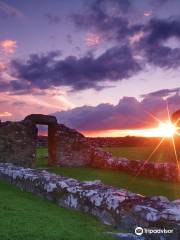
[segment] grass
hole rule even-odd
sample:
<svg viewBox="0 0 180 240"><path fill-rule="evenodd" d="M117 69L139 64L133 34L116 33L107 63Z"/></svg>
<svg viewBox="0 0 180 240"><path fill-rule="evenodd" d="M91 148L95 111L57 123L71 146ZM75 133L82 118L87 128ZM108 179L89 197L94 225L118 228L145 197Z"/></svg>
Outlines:
<svg viewBox="0 0 180 240"><path fill-rule="evenodd" d="M76 211L59 207L54 204L35 196L30 193L23 192L19 189L7 183L0 181L0 239L3 240L71 240L109 240L113 238L106 236L101 232L111 230L101 224L94 218Z"/></svg>
<svg viewBox="0 0 180 240"><path fill-rule="evenodd" d="M35 163L37 168L42 168L47 167L47 163L48 159L47 161L46 158L48 155L48 148L43 147L39 147L38 149L37 147L36 157L37 161L36 159L36 163Z"/></svg>
<svg viewBox="0 0 180 240"><path fill-rule="evenodd" d="M74 168L57 167L53 168L50 168L49 171L57 174L74 178L82 181L83 180L91 180L100 179L103 183L120 188L125 188L129 190L130 191L134 192L148 196L155 196L160 195L165 196L172 200L174 200L180 198L180 184L171 183L143 177L136 177L117 171L103 170L91 168Z"/></svg>
<svg viewBox="0 0 180 240"><path fill-rule="evenodd" d="M112 231L112 228L110 228L101 224L94 218L85 214L68 209L58 207L54 204L35 196L30 193L23 192L19 189L7 183L0 181L0 239L5 240L32 240L36 239L41 240L92 240L109 240L113 238L106 236L101 232ZM41 148L37 150L37 160L36 167L39 168L46 169L51 172L81 180L92 180L99 179L106 184L107 184L121 188L125 188L131 191L149 196L156 195L162 195L166 196L170 199L175 199L180 198L180 184L176 184L164 182L142 177L135 178L125 173L114 171L104 170L89 168L71 168L59 167L49 168L47 165L47 160L43 157L47 155L47 148Z"/></svg>
<svg viewBox="0 0 180 240"><path fill-rule="evenodd" d="M128 158L130 160L144 160L148 159L156 147L156 145L151 145L153 146L149 146L129 147L108 147L104 148L104 150L109 152L112 153L113 156L124 157ZM149 161L156 162L175 162L176 164L176 160L174 151L171 139L166 139L155 152L149 160ZM176 149L179 160L180 158L180 148L179 144L178 144Z"/></svg>
<svg viewBox="0 0 180 240"><path fill-rule="evenodd" d="M45 168L49 171L57 174L74 178L80 180L91 180L100 179L103 183L120 188L125 188L130 191L149 196L155 196L160 195L165 196L172 200L180 198L180 184L160 181L155 179L148 178L142 177L135 177L123 172L108 170L97 169L91 168L75 168L57 167L47 168L47 160L43 162L43 157L42 155L44 151L47 155L47 150L41 148L37 150L37 167L41 168ZM39 160L39 155L41 157Z"/></svg>

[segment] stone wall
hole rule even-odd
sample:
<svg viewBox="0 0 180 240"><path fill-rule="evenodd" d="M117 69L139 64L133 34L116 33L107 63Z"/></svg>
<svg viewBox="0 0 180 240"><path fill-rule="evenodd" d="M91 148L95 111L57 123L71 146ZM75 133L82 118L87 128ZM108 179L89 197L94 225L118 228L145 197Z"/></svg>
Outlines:
<svg viewBox="0 0 180 240"><path fill-rule="evenodd" d="M35 160L35 146L36 142L37 130L36 126L33 125L29 123L21 122L0 122L0 162L10 162L21 166L30 167L32 166Z"/></svg>
<svg viewBox="0 0 180 240"><path fill-rule="evenodd" d="M180 182L180 174L179 170L178 165L177 165L173 163L155 163L143 160L128 160L127 158L121 157L113 157L111 153L103 151L103 150L95 148L92 148L91 154L92 152L91 159L92 159L91 166L96 168L109 169L123 171L135 176L144 176L154 178L165 181Z"/></svg>
<svg viewBox="0 0 180 240"><path fill-rule="evenodd" d="M175 164L165 163L154 163L146 161L131 161L125 158L119 157L114 157L109 153L103 151L94 146L91 142L80 133L75 130L69 128L62 124L58 124L56 119L54 116L50 116L38 114L34 114L27 116L22 122L10 122L0 123L0 162L8 162L27 167L32 167L35 159L37 131L36 124L44 124L48 125L48 147L49 155L48 164L51 166L71 166L75 167L84 166L88 166L98 168L114 169L127 172L134 175L140 175L150 177L152 177L163 180L168 181L180 182L180 176L178 168Z"/></svg>
<svg viewBox="0 0 180 240"><path fill-rule="evenodd" d="M58 124L56 128L57 128L56 133L56 140L55 138L57 148L56 151L57 156L56 157L57 160L56 165L61 166L71 166L75 167L82 166L90 166L91 158L91 149L89 144L85 137L80 133L75 130L69 128L62 124Z"/></svg>
<svg viewBox="0 0 180 240"><path fill-rule="evenodd" d="M90 146L84 136L75 130L69 128L62 124L57 124L57 119L53 116L44 115L40 114L34 114L27 116L24 120L25 122L29 122L32 124L44 124L48 125L48 156L49 154L48 164L51 166L72 166L76 167L81 166L89 166L90 164L90 156L91 158L90 151Z"/></svg>
<svg viewBox="0 0 180 240"><path fill-rule="evenodd" d="M38 130L37 132L36 124L48 125L48 165L53 166L86 166L90 165L91 156L90 153L90 146L84 136L78 132L65 126L66 125L58 124L56 118L53 116L38 114L33 114L26 117L23 121L19 122L8 122L0 123L0 162L8 162L27 167L32 167L35 160L36 144L37 136Z"/></svg>
<svg viewBox="0 0 180 240"><path fill-rule="evenodd" d="M25 191L31 192L48 200L55 202L60 206L74 209L96 216L102 223L114 226L121 229L125 229L134 232L135 227L138 226L149 228L173 229L174 234L167 234L160 238L149 238L147 239L160 239L167 240L165 239L178 240L180 236L180 200L170 201L165 197L157 196L151 197L147 197L130 192L124 189L119 189L109 186L103 184L99 181L88 181L80 182L74 179L60 176L44 171L39 171L34 169L19 167L9 164L4 164L0 163L0 178L13 184Z"/></svg>
<svg viewBox="0 0 180 240"><path fill-rule="evenodd" d="M50 115L36 114L31 114L24 118L26 119L22 120L27 123L29 123L35 125L37 124L46 125L48 126L48 165L51 166L56 165L57 160L56 155L57 142L56 141L56 126L58 125L56 117Z"/></svg>

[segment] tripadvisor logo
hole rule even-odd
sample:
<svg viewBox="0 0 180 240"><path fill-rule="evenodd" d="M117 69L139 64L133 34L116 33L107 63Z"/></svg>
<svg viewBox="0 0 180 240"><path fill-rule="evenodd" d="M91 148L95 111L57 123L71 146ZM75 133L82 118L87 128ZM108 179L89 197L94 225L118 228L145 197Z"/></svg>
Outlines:
<svg viewBox="0 0 180 240"><path fill-rule="evenodd" d="M135 230L135 234L139 236L143 234L143 228L141 227L136 227Z"/></svg>
<svg viewBox="0 0 180 240"><path fill-rule="evenodd" d="M135 234L139 236L143 234L143 233L146 234L171 234L175 231L172 229L164 229L166 228L162 229L152 229L148 228L136 227L135 230Z"/></svg>

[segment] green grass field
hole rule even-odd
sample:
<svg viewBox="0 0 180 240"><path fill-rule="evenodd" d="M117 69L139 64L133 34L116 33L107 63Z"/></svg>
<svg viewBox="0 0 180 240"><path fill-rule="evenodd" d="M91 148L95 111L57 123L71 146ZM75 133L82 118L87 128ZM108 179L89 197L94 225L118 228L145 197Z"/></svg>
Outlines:
<svg viewBox="0 0 180 240"><path fill-rule="evenodd" d="M36 239L41 240L92 240L109 240L113 238L102 234L106 231L113 231L113 229L101 224L94 218L76 211L59 207L54 204L35 196L30 193L23 192L19 189L7 183L0 181L0 239L5 240L32 240ZM106 184L121 188L125 188L133 192L148 195L146 196L161 195L166 196L172 200L180 198L180 184L169 183L142 177L134 177L122 172L89 168L75 168L55 167L51 168L47 166L47 159L43 157L47 155L47 148L39 148L37 151L37 156L36 167L40 169L47 169L47 170L61 175L75 178L81 180L92 180L99 179Z"/></svg>
<svg viewBox="0 0 180 240"><path fill-rule="evenodd" d="M159 195L166 196L172 200L180 198L180 184L175 183L165 182L149 178L141 177L135 177L123 172L108 170L97 169L91 168L72 168L58 167L48 168L47 164L47 160L43 160L43 154L47 155L47 149L39 148L37 151L37 162L36 167L41 168L45 168L49 171L57 174L74 178L80 180L91 180L100 179L103 183L114 186L120 188L125 188L133 192L149 196Z"/></svg>
<svg viewBox="0 0 180 240"><path fill-rule="evenodd" d="M112 153L113 156L124 157L128 158L130 160L145 160L149 159L149 161L156 162L176 162L175 154L173 146L171 141L167 140L165 141L167 142L162 143L158 149L152 154L157 145L151 146L130 147L110 147L104 148L104 150L109 152ZM180 161L180 148L179 145L176 149L178 158Z"/></svg>
<svg viewBox="0 0 180 240"><path fill-rule="evenodd" d="M112 229L102 225L94 218L85 214L68 209L58 207L54 204L35 196L30 193L23 192L19 189L7 183L0 181L0 239L3 240L93 240L108 240L112 239L112 238L103 234L104 231L108 231L112 230Z"/></svg>

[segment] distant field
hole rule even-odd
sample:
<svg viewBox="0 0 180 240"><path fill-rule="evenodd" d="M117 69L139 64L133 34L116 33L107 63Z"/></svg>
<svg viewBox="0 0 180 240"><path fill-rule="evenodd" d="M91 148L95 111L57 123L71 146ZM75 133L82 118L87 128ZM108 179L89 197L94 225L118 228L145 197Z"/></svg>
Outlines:
<svg viewBox="0 0 180 240"><path fill-rule="evenodd" d="M174 200L180 198L180 184L160 181L151 178L141 177L135 177L123 172L108 170L97 169L91 168L73 168L57 167L49 168L47 165L47 160L43 159L43 153L47 155L47 149L41 148L37 150L37 162L36 167L42 169L46 169L51 172L61 175L71 177L80 180L93 180L100 179L103 183L120 188L125 188L133 192L149 196L159 195L166 196L170 199Z"/></svg>
<svg viewBox="0 0 180 240"><path fill-rule="evenodd" d="M167 141L163 144L152 154L157 145L152 146L128 147L109 147L103 148L104 150L109 152L112 153L113 156L125 157L129 159L130 160L147 160L149 157L149 161L158 162L176 162L175 154L173 146L171 142L168 143ZM179 145L176 149L179 161L180 161L180 148Z"/></svg>
<svg viewBox="0 0 180 240"><path fill-rule="evenodd" d="M0 239L3 240L72 240L85 240L83 239L92 240L110 240L113 238L106 236L101 232L107 231L111 231L112 229L99 223L95 218L79 212L65 208L61 208L52 203L35 196L31 193L23 192L19 189L7 183L0 181Z"/></svg>

